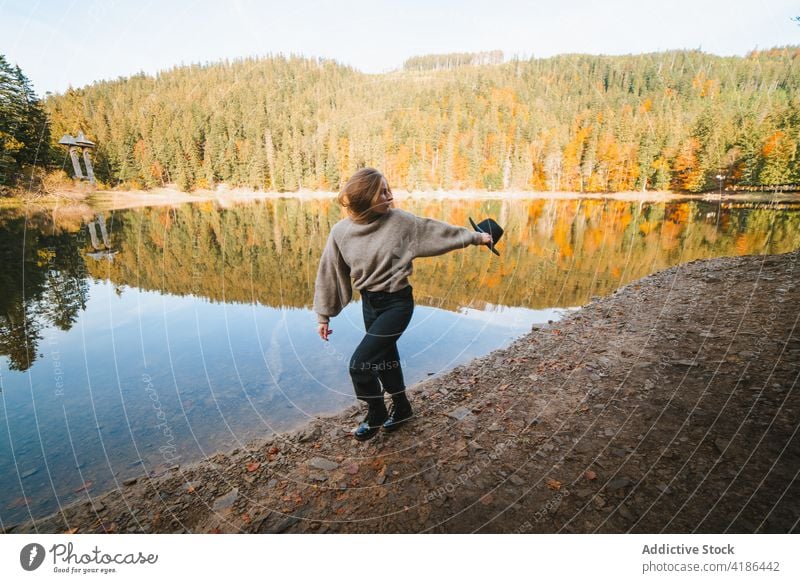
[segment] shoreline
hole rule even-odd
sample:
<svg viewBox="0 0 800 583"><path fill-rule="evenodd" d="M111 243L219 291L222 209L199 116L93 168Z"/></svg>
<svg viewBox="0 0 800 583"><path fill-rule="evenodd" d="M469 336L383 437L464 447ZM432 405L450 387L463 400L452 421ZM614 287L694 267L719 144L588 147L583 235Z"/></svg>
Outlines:
<svg viewBox="0 0 800 583"><path fill-rule="evenodd" d="M305 201L335 199L338 193L303 189L291 192L254 191L242 188L220 188L214 191L200 190L189 193L169 188L158 188L147 191L139 190L123 191L103 190L89 191L65 191L54 196L30 199L11 197L0 199L0 207L39 206L46 208L62 206L82 206L107 210L118 210L148 206L166 206L197 202L214 201L224 208L229 206L262 200L291 199ZM800 193L747 193L737 192L688 194L665 191L594 193L535 191L497 191L459 190L407 191L398 189L393 192L400 199L467 200L576 200L601 199L623 201L662 202L683 200L736 202L743 201L760 202L783 201L800 202Z"/></svg>
<svg viewBox="0 0 800 583"><path fill-rule="evenodd" d="M278 434L192 464L174 466L161 475L132 478L111 492L93 493L50 516L6 528L10 533L179 532L205 533L350 532L574 532L791 532L800 513L800 485L795 480L798 452L796 379L800 369L800 334L797 307L800 296L800 250L780 255L757 255L697 260L651 274L592 302L548 326L537 327L505 347L408 388L418 418L396 432L359 443L348 433L364 416L358 405L314 420L295 431Z"/></svg>

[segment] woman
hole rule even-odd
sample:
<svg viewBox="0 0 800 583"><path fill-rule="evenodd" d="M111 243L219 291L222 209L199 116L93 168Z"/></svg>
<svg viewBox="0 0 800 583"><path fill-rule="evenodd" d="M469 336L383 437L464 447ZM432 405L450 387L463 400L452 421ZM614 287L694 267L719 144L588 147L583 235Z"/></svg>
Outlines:
<svg viewBox="0 0 800 583"><path fill-rule="evenodd" d="M408 399L396 342L410 322L414 307L412 288L407 279L413 272L412 260L417 257L436 256L471 245L489 244L492 240L490 235L429 218L423 218L393 206L393 194L382 174L374 168L362 168L354 174L339 193L338 203L348 209L348 217L336 223L332 228L322 255L315 283L314 310L317 316L319 336L326 341L333 331L329 327L330 318L338 315L351 299L353 286L360 291L366 334L350 358L349 369L357 398L367 403L369 413L353 434L360 441L372 438L382 426L385 431L393 431L412 417L412 408ZM387 412L381 386L392 398L392 407Z"/></svg>

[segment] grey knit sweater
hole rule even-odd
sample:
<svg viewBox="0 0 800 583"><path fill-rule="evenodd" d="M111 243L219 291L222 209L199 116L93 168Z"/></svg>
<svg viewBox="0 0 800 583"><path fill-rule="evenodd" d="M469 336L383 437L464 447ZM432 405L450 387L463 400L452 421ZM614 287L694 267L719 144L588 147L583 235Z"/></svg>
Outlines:
<svg viewBox="0 0 800 583"><path fill-rule="evenodd" d="M390 208L387 212L368 224L359 224L347 218L336 223L332 228L321 258L316 279L313 308L319 323L327 323L331 317L337 316L352 298L352 289L395 292L407 286L409 277L413 271L412 260L417 257L435 256L481 242L481 233L434 219L419 217L402 209Z"/></svg>

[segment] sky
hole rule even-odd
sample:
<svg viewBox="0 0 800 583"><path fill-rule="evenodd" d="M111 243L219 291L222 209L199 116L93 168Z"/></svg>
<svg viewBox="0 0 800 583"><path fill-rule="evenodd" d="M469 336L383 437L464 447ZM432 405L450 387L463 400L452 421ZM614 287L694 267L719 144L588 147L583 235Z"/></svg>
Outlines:
<svg viewBox="0 0 800 583"><path fill-rule="evenodd" d="M544 57L566 53L623 54L694 48L718 55L745 55L749 50L800 43L800 26L791 18L800 15L800 4L795 0L481 0L161 0L0 0L0 52L13 64L19 65L39 95L143 72L151 74L180 65L282 53L334 59L366 73L379 73L398 69L409 56L437 53L502 50L505 56Z"/></svg>

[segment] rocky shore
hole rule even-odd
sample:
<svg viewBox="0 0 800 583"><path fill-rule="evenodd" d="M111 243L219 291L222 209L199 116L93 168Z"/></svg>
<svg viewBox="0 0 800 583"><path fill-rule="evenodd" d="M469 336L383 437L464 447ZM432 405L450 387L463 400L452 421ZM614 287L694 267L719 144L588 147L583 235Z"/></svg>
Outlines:
<svg viewBox="0 0 800 583"><path fill-rule="evenodd" d="M507 347L410 388L418 418L398 431L360 444L349 433L364 416L359 408L316 420L296 433L278 435L195 464L176 467L161 475L130 480L120 489L75 504L50 517L8 528L6 532L79 533L193 532L200 533L364 532L647 533L798 533L800 510L800 447L797 382L800 371L800 264L800 250L781 255L722 258L687 263L647 276L549 326L536 328Z"/></svg>

